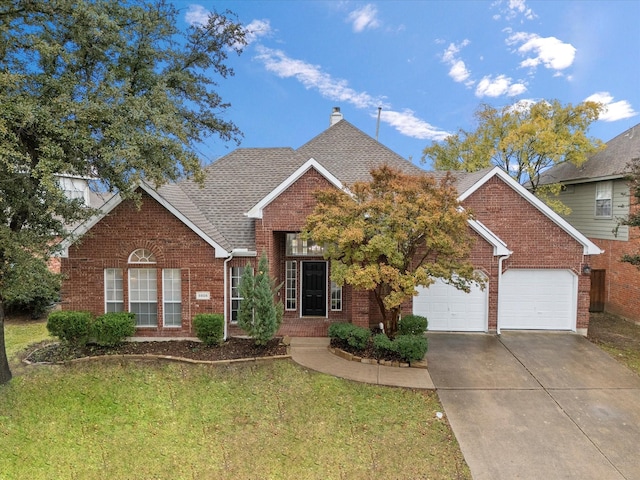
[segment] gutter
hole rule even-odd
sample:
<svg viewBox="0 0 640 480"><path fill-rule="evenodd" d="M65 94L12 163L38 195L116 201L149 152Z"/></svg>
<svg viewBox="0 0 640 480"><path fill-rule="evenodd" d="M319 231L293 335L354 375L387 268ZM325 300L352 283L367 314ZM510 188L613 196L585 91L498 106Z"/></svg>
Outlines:
<svg viewBox="0 0 640 480"><path fill-rule="evenodd" d="M233 249L228 257L224 260L223 265L224 272L223 273L223 285L224 293L223 291L224 325L223 341L226 341L228 337L228 320L229 304L228 273L228 262L236 257L256 257L257 253L244 248L242 249Z"/></svg>

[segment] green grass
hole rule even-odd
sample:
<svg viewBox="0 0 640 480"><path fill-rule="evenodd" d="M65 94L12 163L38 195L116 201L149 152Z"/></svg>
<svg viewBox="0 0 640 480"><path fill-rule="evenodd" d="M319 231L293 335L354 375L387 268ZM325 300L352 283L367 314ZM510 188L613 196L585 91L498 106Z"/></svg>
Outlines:
<svg viewBox="0 0 640 480"><path fill-rule="evenodd" d="M16 355L30 345L46 339L54 340L49 335L46 326L46 321L23 321L14 323L7 321L5 325L5 340L7 356L11 364L16 362Z"/></svg>
<svg viewBox="0 0 640 480"><path fill-rule="evenodd" d="M443 410L435 393L358 384L305 370L290 361L273 361L260 364L220 367L171 363L139 363L112 359L57 367L31 367L0 389L0 474L2 479L278 479L421 479L470 479L470 474L446 420L438 420L435 413ZM13 343L33 343L12 332L14 327L7 325Z"/></svg>
<svg viewBox="0 0 640 480"><path fill-rule="evenodd" d="M628 367L636 373L640 374L640 325L623 319L611 314L602 313L591 315L588 334L588 338L594 343L607 352L614 358Z"/></svg>

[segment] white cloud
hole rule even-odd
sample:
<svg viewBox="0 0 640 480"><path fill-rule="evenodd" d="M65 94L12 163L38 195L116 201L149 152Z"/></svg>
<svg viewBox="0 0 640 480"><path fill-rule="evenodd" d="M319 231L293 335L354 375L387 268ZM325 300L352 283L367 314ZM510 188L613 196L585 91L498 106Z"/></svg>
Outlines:
<svg viewBox="0 0 640 480"><path fill-rule="evenodd" d="M521 32L517 32L507 37L506 44L511 45L522 44L517 50L522 56L533 55L521 62L519 66L534 68L541 64L548 69L552 69L557 71L565 69L572 65L575 58L576 48L572 45L564 42L554 37L541 37L536 34Z"/></svg>
<svg viewBox="0 0 640 480"><path fill-rule="evenodd" d="M348 21L352 23L352 27L355 32L359 33L368 28L373 29L380 26L380 22L377 18L378 10L373 4L368 4L363 7L349 13L348 17Z"/></svg>
<svg viewBox="0 0 640 480"><path fill-rule="evenodd" d="M272 29L269 20L254 20L244 27L245 35L245 39L248 45L254 42L263 37L271 35Z"/></svg>
<svg viewBox="0 0 640 480"><path fill-rule="evenodd" d="M498 75L498 77L486 76L478 83L475 94L477 97L481 98L486 96L491 97L496 97L504 95L511 96L519 95L527 91L526 85L522 83L513 83L512 79L503 75Z"/></svg>
<svg viewBox="0 0 640 480"><path fill-rule="evenodd" d="M413 138L437 141L442 141L451 134L442 130L416 117L413 111L406 109L401 112L386 110L381 110L381 120L390 125L402 134Z"/></svg>
<svg viewBox="0 0 640 480"><path fill-rule="evenodd" d="M190 4L186 13L185 14L185 20L189 25L194 26L201 26L206 24L208 20L210 13L206 8L201 5L195 4Z"/></svg>
<svg viewBox="0 0 640 480"><path fill-rule="evenodd" d="M502 14L497 14L492 17L496 20L498 20L504 16L506 20L512 20L521 15L528 20L532 20L538 17L537 16L532 9L528 7L525 0L507 0L505 6L505 1L501 0L498 0L492 4L492 7L499 7Z"/></svg>
<svg viewBox="0 0 640 480"><path fill-rule="evenodd" d="M610 122L628 118L638 115L638 112L634 111L632 106L628 102L624 100L613 102L614 97L608 92L598 92L586 98L585 101L591 101L601 103L605 105L606 110L600 115L599 119L605 121Z"/></svg>
<svg viewBox="0 0 640 480"><path fill-rule="evenodd" d="M382 97L375 97L365 92L359 92L350 87L345 79L336 79L322 71L321 67L299 60L288 57L283 51L268 48L262 45L256 45L258 54L255 58L263 62L267 70L282 78L293 78L299 81L305 88L318 90L322 97L338 102L347 103L359 109L366 109L375 110L377 116L377 108L382 105L381 120L395 128L399 133L413 138L439 140L446 138L449 134L416 117L412 110L406 110L399 112L390 110L390 106L384 103Z"/></svg>
<svg viewBox="0 0 640 480"><path fill-rule="evenodd" d="M257 45L258 54L256 58L263 62L268 71L274 73L281 78L295 78L308 89L317 89L323 97L336 101L349 103L359 108L366 108L377 107L381 103L380 99L373 97L365 92L358 92L348 86L348 81L341 79L334 79L328 74L322 71L320 67L303 61L289 58L284 52Z"/></svg>
<svg viewBox="0 0 640 480"><path fill-rule="evenodd" d="M452 43L444 50L442 57L442 61L450 66L449 75L455 82L462 83L464 82L467 86L473 85L474 81L469 79L471 74L463 60L460 59L458 55L462 48L466 47L470 42L467 38L459 44Z"/></svg>

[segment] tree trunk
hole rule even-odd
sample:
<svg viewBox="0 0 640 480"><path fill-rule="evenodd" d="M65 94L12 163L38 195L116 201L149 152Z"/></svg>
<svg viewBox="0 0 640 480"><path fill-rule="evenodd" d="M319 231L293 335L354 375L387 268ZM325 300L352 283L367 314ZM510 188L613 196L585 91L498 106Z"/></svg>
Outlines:
<svg viewBox="0 0 640 480"><path fill-rule="evenodd" d="M0 385L8 383L12 377L6 353L4 330L4 321L5 317L3 303L0 299Z"/></svg>

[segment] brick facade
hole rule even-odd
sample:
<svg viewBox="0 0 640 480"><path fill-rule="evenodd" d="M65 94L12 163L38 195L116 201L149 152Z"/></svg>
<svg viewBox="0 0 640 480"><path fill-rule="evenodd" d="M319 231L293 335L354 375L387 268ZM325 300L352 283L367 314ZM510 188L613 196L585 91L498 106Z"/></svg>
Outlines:
<svg viewBox="0 0 640 480"><path fill-rule="evenodd" d="M62 288L62 308L66 310L87 310L98 316L105 312L104 269L109 268L123 268L124 298L125 311L128 304L128 269L133 266L128 264L129 255L138 248L147 248L155 255L157 264L148 266L157 270L158 308L158 328L137 328L137 336L164 336L175 337L194 336L191 320L197 313L223 313L223 259L214 258L214 249L149 195L143 194L139 211L132 201L124 201L98 223L77 243L69 247L68 258L61 258L62 271L65 275ZM164 268L181 268L182 300L182 327L163 327L162 282L162 272ZM196 291L210 292L210 300L195 300Z"/></svg>
<svg viewBox="0 0 640 480"><path fill-rule="evenodd" d="M158 326L154 328L138 328L137 336L194 337L191 320L197 313L224 313L224 259L215 258L213 248L150 196L143 192L140 210L131 201L124 201L96 224L82 240L69 247L68 258L62 258L61 267L65 276L62 293L64 309L88 310L99 316L105 311L104 272L105 268L119 268L123 270L125 310L128 303L128 259L133 250L147 248L155 255L158 291ZM502 268L568 269L578 274L578 306L577 329L586 329L588 322L589 294L589 277L581 274L582 266L589 262L595 267L595 259L583 256L583 246L528 202L501 179L494 176L464 201L464 205L479 220L504 241L513 253ZM286 234L299 232L315 205L314 191L332 186L320 173L312 168L264 208L262 218L255 220L256 251L258 256L264 251L269 255L271 274L279 284L285 281L285 261L295 259L298 270L296 290L298 303L296 309L285 312L285 319L298 321L302 328L298 334L304 335L304 318L300 318L301 263L308 261L324 262L322 257L297 256L286 257ZM381 320L378 307L372 294L344 286L342 292L342 310L331 311L328 297L326 324L336 321L348 321L366 327L377 324ZM487 276L489 293L488 328L495 331L498 317L498 258L493 255L493 246L471 230L475 241L471 253L471 262ZM162 272L164 268L181 269L182 297L182 327L164 327L162 323ZM255 267L259 258L239 258L231 259L227 266L243 266L250 261ZM310 318L308 335L318 331L318 318ZM196 300L196 292L210 292L210 300ZM402 305L405 313L411 312L413 303L410 299ZM327 265L327 297L330 295L330 266ZM285 286L280 291L280 299L285 302ZM232 334L241 333L235 328L230 328Z"/></svg>
<svg viewBox="0 0 640 480"><path fill-rule="evenodd" d="M577 329L584 329L588 328L590 276L582 274L582 267L592 261L593 257L583 256L583 246L499 178L493 177L463 202L464 206L472 212L475 218L479 220L501 239L513 253L503 264L504 271L511 269L565 269L573 271L578 277L578 286ZM490 289L490 304L489 329L495 328L497 316L497 294L497 285ZM497 277L497 262L492 268L492 278Z"/></svg>

